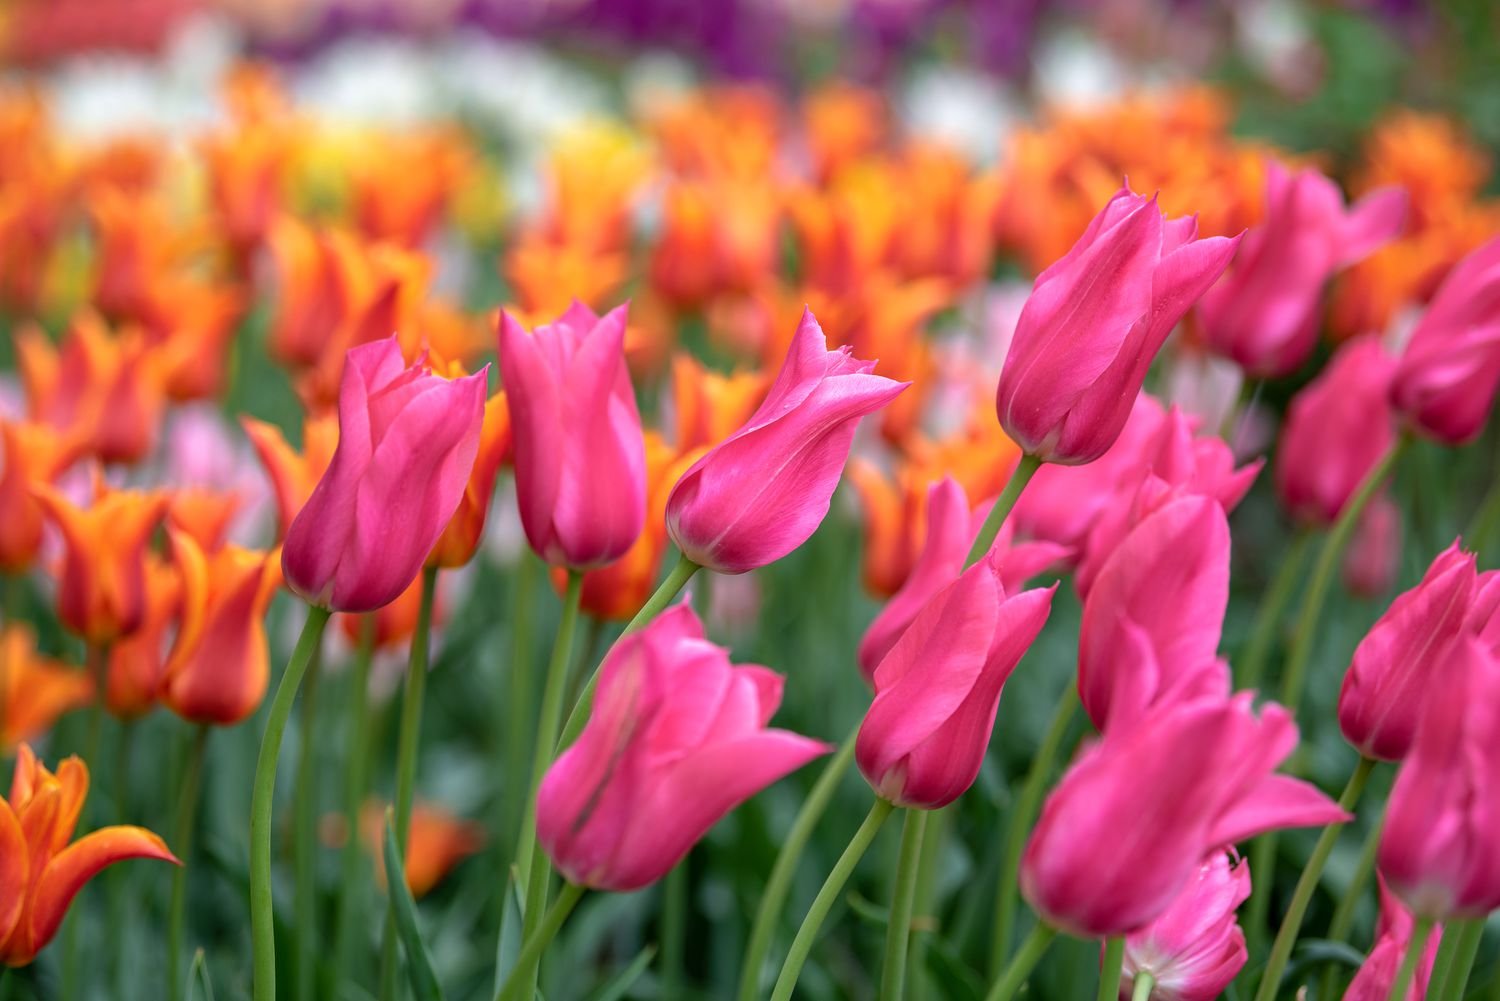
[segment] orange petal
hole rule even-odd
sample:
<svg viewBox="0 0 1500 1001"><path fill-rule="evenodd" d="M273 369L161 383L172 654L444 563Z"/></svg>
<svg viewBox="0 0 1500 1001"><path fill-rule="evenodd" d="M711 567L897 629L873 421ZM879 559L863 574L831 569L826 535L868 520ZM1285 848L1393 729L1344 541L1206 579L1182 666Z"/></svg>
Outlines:
<svg viewBox="0 0 1500 1001"><path fill-rule="evenodd" d="M56 933L73 899L88 880L113 863L133 858L149 858L181 864L156 834L139 827L119 826L103 829L87 835L53 858L44 871L36 889L29 925L30 946L33 953L45 946Z"/></svg>
<svg viewBox="0 0 1500 1001"><path fill-rule="evenodd" d="M0 958L6 953L6 946L19 920L25 898L29 863L28 847L18 819L8 803L0 798Z"/></svg>

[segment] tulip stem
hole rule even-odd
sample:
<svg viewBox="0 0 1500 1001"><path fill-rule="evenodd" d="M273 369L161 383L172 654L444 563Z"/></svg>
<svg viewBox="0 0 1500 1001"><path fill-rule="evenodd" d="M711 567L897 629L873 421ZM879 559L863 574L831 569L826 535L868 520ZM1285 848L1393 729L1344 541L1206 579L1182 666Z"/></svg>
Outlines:
<svg viewBox="0 0 1500 1001"><path fill-rule="evenodd" d="M1425 950L1427 940L1432 930L1432 920L1425 917L1416 917L1402 963L1388 995L1388 1001L1403 1001L1406 997L1417 966Z"/></svg>
<svg viewBox="0 0 1500 1001"><path fill-rule="evenodd" d="M331 613L327 608L311 606L299 640L274 695L257 760L250 818L250 884L253 961L253 1001L274 1001L276 994L274 911L271 876L271 824L278 760L285 728L302 681Z"/></svg>
<svg viewBox="0 0 1500 1001"><path fill-rule="evenodd" d="M322 672L321 651L318 647L308 667L298 722L299 752L294 795L294 904L296 933L294 941L295 1000L311 1001L314 991L316 946L318 935L316 876L316 803L317 767L316 746L318 696Z"/></svg>
<svg viewBox="0 0 1500 1001"><path fill-rule="evenodd" d="M183 863L174 870L171 892L168 931L168 1001L181 1001L183 982L183 947L188 873L190 866L208 737L211 729L206 725L199 725L194 732L188 752L177 805L173 848Z"/></svg>
<svg viewBox="0 0 1500 1001"><path fill-rule="evenodd" d="M918 875L928 814L927 810L907 809L903 829L895 888L888 924L880 993L881 1001L901 1001L905 988L907 956Z"/></svg>
<svg viewBox="0 0 1500 1001"><path fill-rule="evenodd" d="M498 718L506 734L504 777L526 774L526 751L534 715L533 672L530 668L532 649L533 605L539 571L544 572L529 550L522 551L514 569L514 605L511 626L511 646L508 666L509 694L496 700L504 704ZM518 782L506 781L499 800L502 807L502 831L520 832L525 811L527 790ZM519 844L507 844L501 839L499 870L503 872L520 850ZM505 894L496 894L502 901Z"/></svg>
<svg viewBox="0 0 1500 1001"><path fill-rule="evenodd" d="M1333 915L1326 938L1331 941L1346 942L1352 927L1356 908L1362 898L1364 888L1374 868L1383 826L1386 806L1383 804L1381 816L1368 831L1353 873ZM1317 996L1321 998L1332 998L1337 996L1335 990L1340 968L1337 964L1330 962L1325 969L1321 990Z"/></svg>
<svg viewBox="0 0 1500 1001"><path fill-rule="evenodd" d="M789 831L783 840L775 862L763 889L743 962L737 1001L755 1001L760 995L761 973L796 869L810 836L824 813L852 761L858 727L843 742L836 753L828 762L801 807Z"/></svg>
<svg viewBox="0 0 1500 1001"><path fill-rule="evenodd" d="M997 894L991 954L990 976L997 978L1009 955L1019 888L1019 866L1026 836L1034 819L1054 763L1060 752L1062 743L1079 705L1076 686L1069 682L1060 696L1040 746L1025 777L1020 797L1015 801L1008 826Z"/></svg>
<svg viewBox="0 0 1500 1001"><path fill-rule="evenodd" d="M1302 579L1307 556L1313 536L1307 529L1299 529L1294 536L1291 544L1282 556L1280 565L1258 607L1251 635L1238 662L1237 688L1255 691L1260 686L1269 654L1281 625L1285 611Z"/></svg>
<svg viewBox="0 0 1500 1001"><path fill-rule="evenodd" d="M685 944L690 893L688 862L684 857L667 875L662 882L663 901L660 923L662 996L666 998L684 997L685 967L684 948Z"/></svg>
<svg viewBox="0 0 1500 1001"><path fill-rule="evenodd" d="M1304 915L1321 878L1322 871L1344 825L1337 823L1326 826L1321 833L1312 853L1295 886L1294 893L1273 944L1272 950L1255 997L1256 1001L1273 1001L1300 930ZM1349 813L1357 803L1376 762L1372 759L1361 757L1339 798L1338 806ZM1269 862L1262 862L1263 880L1269 885L1273 865ZM1256 871L1252 862L1252 874ZM1263 835L1262 842L1269 839Z"/></svg>
<svg viewBox="0 0 1500 1001"><path fill-rule="evenodd" d="M1118 1001L1124 954L1125 940L1123 936L1107 937L1100 973L1097 1001Z"/></svg>
<svg viewBox="0 0 1500 1001"><path fill-rule="evenodd" d="M333 979L326 994L335 997L343 987L351 956L355 925L362 922L359 904L364 886L360 873L362 857L359 836L360 811L366 794L367 772L370 750L368 689L376 635L376 620L373 612L360 618L358 645L351 673L349 699L349 732L347 736L343 812L345 841L341 849L339 899L335 937Z"/></svg>
<svg viewBox="0 0 1500 1001"><path fill-rule="evenodd" d="M1138 971L1134 976L1132 996L1132 1001L1149 1001L1155 986L1154 976L1150 973L1145 971Z"/></svg>
<svg viewBox="0 0 1500 1001"><path fill-rule="evenodd" d="M1019 950L986 996L986 1001L1009 1001L1020 989L1059 933L1056 929L1039 921L1025 940Z"/></svg>
<svg viewBox="0 0 1500 1001"><path fill-rule="evenodd" d="M585 892L585 887L571 883L565 883L556 900L533 932L526 937L515 966L497 993L495 1001L519 1001L535 994L534 988L528 993L524 986L529 978L524 975L525 970L537 967L545 951Z"/></svg>
<svg viewBox="0 0 1500 1001"><path fill-rule="evenodd" d="M1434 1001L1462 1001L1474 962L1482 940L1485 924L1484 917L1454 922L1444 930L1444 936L1432 972L1426 995Z"/></svg>
<svg viewBox="0 0 1500 1001"><path fill-rule="evenodd" d="M1005 487L989 512L966 558L965 569L977 562L988 553L1005 521L1026 486L1042 464L1042 460L1029 454L1023 454Z"/></svg>
<svg viewBox="0 0 1500 1001"><path fill-rule="evenodd" d="M430 633L439 567L424 567L421 582L419 612L411 643L398 734L394 833L401 859L406 860L419 752L420 733L430 652ZM380 997L385 1000L395 995L398 963L394 899L388 905L382 948Z"/></svg>
<svg viewBox="0 0 1500 1001"><path fill-rule="evenodd" d="M829 874L805 917L794 939L775 986L771 1001L790 1001L798 979L823 923L861 859L894 809L890 802L878 797L870 811Z"/></svg>

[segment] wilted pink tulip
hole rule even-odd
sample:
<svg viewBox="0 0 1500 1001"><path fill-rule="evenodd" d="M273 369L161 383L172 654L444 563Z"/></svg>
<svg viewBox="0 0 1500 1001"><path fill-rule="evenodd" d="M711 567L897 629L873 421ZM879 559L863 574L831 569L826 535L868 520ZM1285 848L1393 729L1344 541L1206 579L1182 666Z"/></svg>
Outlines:
<svg viewBox="0 0 1500 1001"><path fill-rule="evenodd" d="M1165 220L1153 196L1150 200L1123 187L1093 220L1073 248L1039 276L1021 314L997 387L997 412L1004 430L1025 452L1044 461L1072 465L1088 463L1102 456L1120 435L1148 369L1168 334L1191 306L1222 273L1235 252L1240 237L1196 239L1196 217Z"/></svg>
<svg viewBox="0 0 1500 1001"><path fill-rule="evenodd" d="M1120 998L1131 998L1136 974L1149 973L1154 981L1151 996L1159 1001L1214 1001L1244 966L1248 957L1244 933L1237 923L1235 910L1251 895L1250 866L1231 851L1215 851L1159 917L1126 938Z"/></svg>
<svg viewBox="0 0 1500 1001"><path fill-rule="evenodd" d="M1348 591L1361 597L1374 598L1386 594L1395 582L1401 558L1401 512L1399 506L1383 493L1374 497L1361 513L1343 563L1343 578Z"/></svg>
<svg viewBox="0 0 1500 1001"><path fill-rule="evenodd" d="M956 800L975 780L991 736L1003 685L1047 619L1054 587L1008 595L1000 579L997 556L991 553L930 599L874 671L875 698L858 733L854 757L877 794L899 806L934 810Z"/></svg>
<svg viewBox="0 0 1500 1001"><path fill-rule="evenodd" d="M603 662L591 717L579 738L548 770L537 796L538 839L560 872L576 884L612 891L637 890L663 877L720 818L746 798L830 749L827 745L789 732L765 728L781 700L782 678L763 667L731 665L725 650L706 641L699 621L685 601L661 615L643 630L620 639Z"/></svg>
<svg viewBox="0 0 1500 1001"><path fill-rule="evenodd" d="M1428 693L1443 683L1449 665L1434 657L1463 632L1477 586L1475 555L1461 551L1457 541L1435 559L1418 585L1398 596L1359 643L1345 676L1338 705L1339 724L1346 740L1368 758L1393 761L1404 759L1411 747Z"/></svg>
<svg viewBox="0 0 1500 1001"><path fill-rule="evenodd" d="M1374 944L1343 997L1343 1001L1389 1001L1391 990L1407 951L1414 925L1413 917L1389 889L1384 880L1379 878L1380 910ZM1427 941L1407 994L1401 1001L1424 1001L1443 932L1442 926L1435 926Z"/></svg>
<svg viewBox="0 0 1500 1001"><path fill-rule="evenodd" d="M1323 289L1336 271L1357 262L1399 235L1405 220L1408 198L1401 188L1381 188L1346 209L1338 184L1311 167L1289 174L1279 162L1268 159L1265 217L1249 231L1232 268L1221 282L1202 296L1197 311L1210 347L1239 364L1249 377L1274 379L1293 373L1310 357L1317 344Z"/></svg>
<svg viewBox="0 0 1500 1001"><path fill-rule="evenodd" d="M502 313L499 332L499 360L510 411L516 486L522 524L531 547L549 564L584 569L611 563L628 551L643 529L646 500L645 451L640 419L623 352L627 307L622 305L601 318L576 301L559 319L528 334L508 313Z"/></svg>
<svg viewBox="0 0 1500 1001"><path fill-rule="evenodd" d="M1500 237L1473 251L1448 274L1418 324L1399 362L1391 394L1398 413L1419 432L1448 444L1462 444L1476 439L1489 417L1500 383Z"/></svg>
<svg viewBox="0 0 1500 1001"><path fill-rule="evenodd" d="M1267 831L1288 827L1322 825L1349 820L1349 816L1316 788L1272 770L1294 750L1297 728L1285 708L1265 704L1258 719L1251 710L1251 692L1228 699L1206 699L1163 707L1137 726L1111 730L1079 757L1047 799L1021 861L1021 892L1046 923L1080 937L1097 938L1133 933L1163 915L1212 852Z"/></svg>
<svg viewBox="0 0 1500 1001"><path fill-rule="evenodd" d="M1366 477L1393 446L1396 434L1388 397L1396 362L1373 335L1350 340L1340 347L1324 370L1292 399L1275 460L1274 482L1284 507L1298 521L1325 526L1334 523Z"/></svg>
<svg viewBox="0 0 1500 1001"><path fill-rule="evenodd" d="M1494 835L1500 822L1500 679L1500 660L1476 638L1465 635L1429 655L1438 666L1411 749L1400 766L1392 789L1378 855L1380 869L1392 889L1415 915L1435 920L1483 918L1500 905L1500 840Z"/></svg>
<svg viewBox="0 0 1500 1001"><path fill-rule="evenodd" d="M1226 515L1216 499L1186 495L1166 504L1142 520L1112 553L1085 599L1080 629L1078 680L1081 703L1099 731L1134 725L1154 706L1206 696L1226 697L1229 690L1228 666L1216 658L1229 591L1230 534Z"/></svg>
<svg viewBox="0 0 1500 1001"><path fill-rule="evenodd" d="M776 561L802 544L823 521L840 478L860 418L884 407L908 385L871 374L876 364L854 358L848 348L828 352L824 334L810 311L805 311L780 372L763 403L744 426L709 451L683 474L669 496L666 515L668 531L685 557L699 565L721 573L741 573Z"/></svg>
<svg viewBox="0 0 1500 1001"><path fill-rule="evenodd" d="M484 406L486 372L451 381L434 375L423 365L406 366L395 336L350 349L340 381L338 444L329 467L287 531L281 562L287 585L312 604L344 612L369 612L392 601L414 580L430 550L462 498L476 454Z"/></svg>

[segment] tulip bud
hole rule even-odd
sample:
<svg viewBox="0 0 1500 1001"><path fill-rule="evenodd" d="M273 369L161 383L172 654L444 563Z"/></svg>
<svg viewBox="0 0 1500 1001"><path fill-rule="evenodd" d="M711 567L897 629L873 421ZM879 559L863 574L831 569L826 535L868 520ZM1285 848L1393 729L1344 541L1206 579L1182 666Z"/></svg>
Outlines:
<svg viewBox="0 0 1500 1001"><path fill-rule="evenodd" d="M872 674L876 694L858 734L855 755L859 767L878 795L902 807L937 809L959 798L976 779L992 733L1003 685L1046 621L1054 587L1006 596L994 557L981 560L927 602Z"/></svg>
<svg viewBox="0 0 1500 1001"><path fill-rule="evenodd" d="M349 350L339 394L339 439L330 466L287 531L281 563L288 586L310 603L338 611L370 612L396 597L414 578L460 502L474 464L482 425L486 372L451 381L433 375L422 366L406 367L394 337Z"/></svg>
<svg viewBox="0 0 1500 1001"><path fill-rule="evenodd" d="M1342 574L1345 585L1351 593L1363 598L1375 598L1385 595L1395 583L1400 564L1402 531L1400 507L1383 493L1374 497L1361 513L1355 527L1354 534L1343 561Z"/></svg>
<svg viewBox="0 0 1500 1001"><path fill-rule="evenodd" d="M1236 909L1249 897L1251 890L1250 866L1231 850L1214 852L1158 918L1126 938L1120 998L1131 998L1136 974L1149 973L1153 981L1152 995L1165 1001L1215 1001L1247 962L1248 956L1244 933L1236 921Z"/></svg>
<svg viewBox="0 0 1500 1001"><path fill-rule="evenodd" d="M668 873L722 816L746 798L830 749L826 744L766 726L780 702L783 679L762 667L731 665L726 651L707 642L690 605L683 603L665 612L644 629L623 637L603 660L592 714L579 739L552 764L539 789L537 804L537 837L559 871L572 882L597 889L626 892L649 885Z"/></svg>
<svg viewBox="0 0 1500 1001"><path fill-rule="evenodd" d="M1379 877L1380 909L1374 945L1343 996L1343 1001L1389 1001L1391 990L1407 952L1414 924L1413 917L1390 890L1383 877ZM1435 926L1427 941L1406 995L1399 1001L1424 1001L1443 934L1442 926Z"/></svg>
<svg viewBox="0 0 1500 1001"><path fill-rule="evenodd" d="M888 404L906 385L872 374L875 363L855 359L847 348L828 352L824 335L810 311L805 311L781 369L765 400L743 427L707 453L682 476L667 502L667 524L670 535L688 560L721 573L741 573L778 560L807 540L826 516L860 418Z"/></svg>
<svg viewBox="0 0 1500 1001"><path fill-rule="evenodd" d="M1039 276L1021 314L997 388L997 410L1002 427L1025 452L1047 462L1079 466L1101 457L1120 435L1152 360L1177 322L1222 273L1234 255L1240 237L1197 239L1196 217L1165 220L1156 203L1123 187L1093 220L1073 248Z"/></svg>
<svg viewBox="0 0 1500 1001"><path fill-rule="evenodd" d="M645 508L645 461L640 420L623 353L627 309L623 305L601 318L576 301L561 317L528 333L506 312L501 317L499 352L514 436L516 486L523 528L533 549L550 564L583 570L611 562L627 552L642 530Z"/></svg>

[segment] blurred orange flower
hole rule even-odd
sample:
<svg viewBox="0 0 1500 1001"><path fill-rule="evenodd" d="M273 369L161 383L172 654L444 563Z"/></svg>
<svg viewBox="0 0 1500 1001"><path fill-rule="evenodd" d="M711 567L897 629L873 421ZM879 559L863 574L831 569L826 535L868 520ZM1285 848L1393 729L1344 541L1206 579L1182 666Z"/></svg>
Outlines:
<svg viewBox="0 0 1500 1001"><path fill-rule="evenodd" d="M33 494L36 487L52 483L79 455L82 443L70 432L60 431L46 424L24 421L0 420L0 441L3 445L3 466L0 470L0 569L7 573L19 573L28 569L36 558L41 544L46 512Z"/></svg>
<svg viewBox="0 0 1500 1001"><path fill-rule="evenodd" d="M34 739L48 731L60 715L92 702L94 688L92 681L83 670L39 656L36 649L35 634L28 625L10 624L0 632L0 748L8 751L22 742Z"/></svg>

